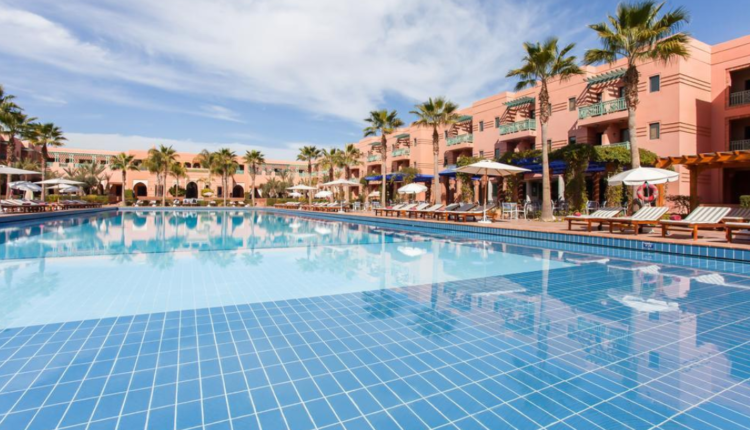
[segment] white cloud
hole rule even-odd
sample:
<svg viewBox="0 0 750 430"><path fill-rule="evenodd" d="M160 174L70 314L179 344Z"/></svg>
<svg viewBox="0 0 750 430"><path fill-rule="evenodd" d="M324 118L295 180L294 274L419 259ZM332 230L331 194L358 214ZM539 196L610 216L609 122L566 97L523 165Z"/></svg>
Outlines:
<svg viewBox="0 0 750 430"><path fill-rule="evenodd" d="M172 146L176 150L180 152L197 153L205 149L214 150L221 148L229 148L235 151L238 155L242 155L248 150L259 150L265 154L267 159L278 160L295 160L298 153L298 148L310 144L305 142L292 142L275 145L274 147L251 145L235 142L229 143L205 142L133 135L68 132L66 136L68 140L66 147L85 149L104 149L116 151L139 150L147 150L155 146L162 145Z"/></svg>
<svg viewBox="0 0 750 430"><path fill-rule="evenodd" d="M521 42L533 35L545 35L555 23L567 21L557 10L554 18L542 7L530 7L512 0L479 1L429 0L398 1L298 0L227 1L133 0L70 0L63 3L49 0L20 0L0 9L0 29L23 37L0 39L0 52L49 65L83 75L112 80L133 82L177 92L293 106L314 113L360 121L367 111L382 102L388 93L418 100L435 95L446 95L462 104L497 91L507 70L518 62ZM197 109L197 113L228 121L241 121L237 114L218 105L208 104Z"/></svg>

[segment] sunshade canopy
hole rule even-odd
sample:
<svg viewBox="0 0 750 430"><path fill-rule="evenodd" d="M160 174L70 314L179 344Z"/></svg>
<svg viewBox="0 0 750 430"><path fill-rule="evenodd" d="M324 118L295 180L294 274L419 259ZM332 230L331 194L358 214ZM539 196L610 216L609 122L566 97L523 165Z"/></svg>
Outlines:
<svg viewBox="0 0 750 430"><path fill-rule="evenodd" d="M624 171L609 178L607 182L611 185L619 185L623 184L629 186L638 186L647 183L655 185L677 181L678 177L678 173L673 171L663 169L646 167L640 167L638 168Z"/></svg>
<svg viewBox="0 0 750 430"><path fill-rule="evenodd" d="M11 182L9 185L11 189L23 191L29 191L36 192L41 191L41 187L37 185L27 181L17 181L15 182Z"/></svg>
<svg viewBox="0 0 750 430"><path fill-rule="evenodd" d="M292 187L286 188L289 190L300 190L298 191L307 190L315 190L318 188L301 184Z"/></svg>
<svg viewBox="0 0 750 430"><path fill-rule="evenodd" d="M84 182L76 181L68 179L62 178L53 178L55 179L50 179L42 181L36 182L35 181L36 184L49 185L79 185L84 184Z"/></svg>
<svg viewBox="0 0 750 430"><path fill-rule="evenodd" d="M315 195L316 198L326 198L332 196L333 193L330 191L325 190L317 193Z"/></svg>
<svg viewBox="0 0 750 430"><path fill-rule="evenodd" d="M421 184L417 183L411 183L398 189L398 193L403 194L418 194L427 191L427 187Z"/></svg>
<svg viewBox="0 0 750 430"><path fill-rule="evenodd" d="M484 160L473 164L457 168L456 171L462 173L478 175L497 176L510 176L519 173L528 172L531 170L520 167L496 162L488 160Z"/></svg>
<svg viewBox="0 0 750 430"><path fill-rule="evenodd" d="M40 172L33 171L21 169L16 168L3 165L0 165L0 175L4 174L15 175L23 175L36 174L40 174Z"/></svg>
<svg viewBox="0 0 750 430"><path fill-rule="evenodd" d="M358 186L361 184L345 179L337 179L337 180L329 182L322 184L325 186Z"/></svg>

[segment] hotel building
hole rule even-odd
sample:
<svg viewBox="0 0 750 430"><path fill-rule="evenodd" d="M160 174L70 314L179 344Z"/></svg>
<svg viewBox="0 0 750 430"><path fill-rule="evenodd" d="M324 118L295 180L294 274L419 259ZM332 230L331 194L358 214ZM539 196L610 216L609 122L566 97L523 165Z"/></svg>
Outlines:
<svg viewBox="0 0 750 430"><path fill-rule="evenodd" d="M636 135L639 147L657 153L660 167L674 167L680 174L679 181L668 185L668 194L700 196L702 203L737 204L741 195L750 195L750 35L712 46L694 39L690 43L690 58L676 60L668 64L649 62L639 64L640 77ZM387 137L385 174L390 174L408 166L419 169L419 180L428 181L437 173L440 177L443 199L449 201L459 198L460 191L453 169L460 155L473 156L489 159L497 158L506 152L541 148L542 143L536 114L539 87L522 91L498 93L461 108L459 121L449 128L440 130L438 172L433 169L432 129L405 126ZM624 60L615 64L584 68L585 73L564 82L554 81L549 85L551 112L548 143L553 150L572 143L629 147L626 104L623 95ZM188 169L188 179L180 181L190 197L209 186L217 197L228 191L230 197L240 199L250 192L251 179L244 165L231 178L230 190L222 190L219 178L209 180L208 169L195 163L196 154L178 153L178 160ZM379 152L380 138L365 138L355 144L364 154L359 166L352 168L352 179L366 178L367 185L358 192L377 190L384 166ZM115 151L82 150L64 147L50 150L49 167L63 174L64 167L83 163L97 163L107 166ZM265 181L291 171L294 182L308 182L306 162L269 160L256 177L256 197L265 197L257 190ZM129 172L126 187L143 199L157 195L155 176L145 171ZM590 165L587 174L589 200L602 200L606 173L601 166ZM532 199L541 199L541 166L533 163L526 166L533 171L524 175L525 187L520 190ZM553 197L564 192L564 182L561 177L566 165L559 163L552 167ZM120 172L112 172L110 192L116 199L122 186ZM145 159L147 151L127 151L139 160ZM402 111L401 118L407 122L411 117ZM317 168L313 176L323 176Z"/></svg>

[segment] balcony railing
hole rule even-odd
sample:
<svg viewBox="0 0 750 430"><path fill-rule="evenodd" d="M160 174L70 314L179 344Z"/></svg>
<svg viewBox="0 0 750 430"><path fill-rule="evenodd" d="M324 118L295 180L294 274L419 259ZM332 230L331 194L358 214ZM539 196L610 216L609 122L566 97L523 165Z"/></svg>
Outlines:
<svg viewBox="0 0 750 430"><path fill-rule="evenodd" d="M612 113L626 110L627 106L624 98L618 98L585 106L579 107L579 119L584 119L592 117L604 115Z"/></svg>
<svg viewBox="0 0 750 430"><path fill-rule="evenodd" d="M200 173L204 172L208 172L208 169L206 168L186 168L187 172L196 172Z"/></svg>
<svg viewBox="0 0 750 430"><path fill-rule="evenodd" d="M630 145L629 141L624 141L626 142L611 143L607 146L612 147L623 147L627 149L630 149Z"/></svg>
<svg viewBox="0 0 750 430"><path fill-rule="evenodd" d="M509 124L504 124L500 125L499 130L500 135L505 135L522 131L536 130L536 119L527 119Z"/></svg>
<svg viewBox="0 0 750 430"><path fill-rule="evenodd" d="M243 169L236 169L235 174L241 175L244 174L245 170Z"/></svg>
<svg viewBox="0 0 750 430"><path fill-rule="evenodd" d="M746 150L750 150L750 139L743 139L745 140L740 140L730 141L730 150L733 151Z"/></svg>
<svg viewBox="0 0 750 430"><path fill-rule="evenodd" d="M379 154L375 154L367 157L367 161L370 162L378 161L380 160L380 156Z"/></svg>
<svg viewBox="0 0 750 430"><path fill-rule="evenodd" d="M409 156L410 154L410 149L406 148L400 148L402 149L397 149L392 151L392 157Z"/></svg>
<svg viewBox="0 0 750 430"><path fill-rule="evenodd" d="M750 104L750 90L745 91L735 92L730 94L729 103L730 106L734 106L746 104Z"/></svg>
<svg viewBox="0 0 750 430"><path fill-rule="evenodd" d="M451 146L458 145L464 143L473 143L473 134L462 134L464 135L460 135L453 137L451 137L447 139L447 146Z"/></svg>

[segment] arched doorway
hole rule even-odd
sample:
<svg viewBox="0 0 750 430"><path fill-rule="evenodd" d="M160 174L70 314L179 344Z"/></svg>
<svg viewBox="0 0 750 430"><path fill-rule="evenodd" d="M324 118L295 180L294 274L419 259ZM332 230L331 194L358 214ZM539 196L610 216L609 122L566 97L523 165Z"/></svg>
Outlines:
<svg viewBox="0 0 750 430"><path fill-rule="evenodd" d="M188 198L197 198L198 196L198 187L196 183L194 182L189 182L186 186L186 193L185 197Z"/></svg>
<svg viewBox="0 0 750 430"><path fill-rule="evenodd" d="M244 198L244 190L242 186L240 185L235 185L232 190L231 198Z"/></svg>
<svg viewBox="0 0 750 430"><path fill-rule="evenodd" d="M134 185L133 190L135 196L139 197L143 197L147 196L147 186L142 183L138 183Z"/></svg>

